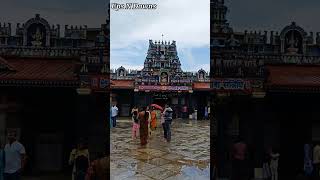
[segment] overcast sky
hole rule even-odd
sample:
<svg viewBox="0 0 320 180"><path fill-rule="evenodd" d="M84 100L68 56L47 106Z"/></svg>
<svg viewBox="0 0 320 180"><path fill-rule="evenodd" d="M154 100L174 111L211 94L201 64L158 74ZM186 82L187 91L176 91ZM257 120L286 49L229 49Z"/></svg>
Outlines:
<svg viewBox="0 0 320 180"><path fill-rule="evenodd" d="M226 4L229 8L229 12L227 16L229 21L231 25L235 31L254 30L260 31L268 30L281 31L286 25L290 25L293 20L300 26L305 29L306 32L313 31L315 32L320 31L320 24L317 17L320 17L320 0L309 0L305 1L301 0L225 0Z"/></svg>
<svg viewBox="0 0 320 180"><path fill-rule="evenodd" d="M50 25L54 24L60 24L63 30L65 24L76 25L86 25L89 27L101 27L101 24L105 23L107 14L106 9L106 0L45 0L1 0L0 13L0 23L7 22L12 23L14 30L17 23L25 23L29 19L34 17L37 13L48 21Z"/></svg>
<svg viewBox="0 0 320 180"><path fill-rule="evenodd" d="M111 3L128 3L132 2L139 3L146 3L157 4L157 9L153 10L122 10L116 11L111 9L111 68L117 68L121 66L131 69L142 69L148 47L149 39L156 40L161 40L164 33L163 40L171 41L175 40L177 44L178 54L184 71L196 71L202 68L208 71L210 62L210 52L209 47L210 27L209 23L210 9L210 0L146 0L111 0Z"/></svg>

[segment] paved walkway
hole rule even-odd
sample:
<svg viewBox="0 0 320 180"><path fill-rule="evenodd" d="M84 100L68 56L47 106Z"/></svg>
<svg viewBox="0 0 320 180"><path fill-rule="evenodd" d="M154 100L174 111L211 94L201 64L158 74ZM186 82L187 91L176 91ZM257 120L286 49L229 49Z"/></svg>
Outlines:
<svg viewBox="0 0 320 180"><path fill-rule="evenodd" d="M132 125L130 120L121 120L117 125L117 127L111 129L111 152L110 167L111 179L116 180L150 180L148 179L183 180L193 179L204 180L209 179L210 152L209 121L174 120L172 130L172 140L169 144L161 139L163 135L162 127L157 129L149 140L150 140L148 144L145 148L141 148L139 139L135 140L132 140L131 135L131 127Z"/></svg>

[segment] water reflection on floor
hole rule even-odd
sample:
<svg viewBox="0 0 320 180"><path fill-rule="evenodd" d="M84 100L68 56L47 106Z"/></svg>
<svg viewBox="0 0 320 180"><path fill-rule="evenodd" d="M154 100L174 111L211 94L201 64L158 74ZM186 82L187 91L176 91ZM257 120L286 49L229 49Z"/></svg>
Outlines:
<svg viewBox="0 0 320 180"><path fill-rule="evenodd" d="M146 180L150 179L181 180L195 179L200 180L204 180L209 179L210 153L209 122L207 121L174 120L172 128L172 139L170 143L168 143L162 140L163 133L161 125L150 138L148 145L145 147L141 147L139 139L136 140L132 140L131 135L131 122L128 120L123 120L117 123L117 127L111 130L111 148L110 171L112 180Z"/></svg>

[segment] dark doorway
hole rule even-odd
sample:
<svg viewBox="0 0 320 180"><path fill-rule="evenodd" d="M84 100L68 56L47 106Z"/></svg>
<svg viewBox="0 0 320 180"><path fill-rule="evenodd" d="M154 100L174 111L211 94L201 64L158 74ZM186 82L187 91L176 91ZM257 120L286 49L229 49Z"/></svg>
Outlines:
<svg viewBox="0 0 320 180"><path fill-rule="evenodd" d="M157 93L153 95L152 99L152 103L154 104L161 105L159 106L164 107L168 102L169 104L170 100L169 94L165 93Z"/></svg>
<svg viewBox="0 0 320 180"><path fill-rule="evenodd" d="M296 178L299 174L303 174L304 154L304 144L312 141L312 123L313 106L315 105L316 101L315 102L316 97L307 96L302 94L280 94L272 96L274 109L276 112L276 117L280 124L280 147L277 147L280 153L279 164L279 175L281 179L292 179Z"/></svg>

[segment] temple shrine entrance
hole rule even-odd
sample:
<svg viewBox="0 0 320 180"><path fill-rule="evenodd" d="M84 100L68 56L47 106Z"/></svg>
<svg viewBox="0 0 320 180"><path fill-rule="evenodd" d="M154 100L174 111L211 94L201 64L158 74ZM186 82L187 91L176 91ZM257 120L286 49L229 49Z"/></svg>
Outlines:
<svg viewBox="0 0 320 180"><path fill-rule="evenodd" d="M319 107L319 95L293 94L272 94L270 98L271 106L273 106L276 118L280 126L280 133L277 138L279 139L280 145L278 148L280 152L279 167L279 174L281 178L288 179L288 178L292 179L296 178L299 174L303 174L304 155L304 144L309 143L316 143L316 138L313 134L313 127L317 122L319 118L319 114L315 107Z"/></svg>

